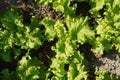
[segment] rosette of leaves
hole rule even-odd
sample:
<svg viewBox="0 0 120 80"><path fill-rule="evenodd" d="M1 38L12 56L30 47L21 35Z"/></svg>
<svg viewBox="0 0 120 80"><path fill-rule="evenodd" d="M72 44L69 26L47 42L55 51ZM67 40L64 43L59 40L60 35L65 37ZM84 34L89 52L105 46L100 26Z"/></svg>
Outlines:
<svg viewBox="0 0 120 80"><path fill-rule="evenodd" d="M41 79L45 79L45 75L47 72L45 70L45 66L43 65L42 64L36 57L32 58L34 57L31 58L28 54L28 56L23 56L21 60L18 62L18 66L16 70L17 74L20 79L21 80L34 80Z"/></svg>
<svg viewBox="0 0 120 80"><path fill-rule="evenodd" d="M66 23L66 27L65 27L61 20L59 20L55 22L54 23L51 19L45 18L40 22L45 26L45 34L48 40L54 40L54 38L58 38L58 40L55 47L54 45L52 48L52 50L56 52L56 54L54 58L52 59L52 63L50 67L50 70L53 74L52 78L53 80L56 79L60 80L63 79L76 80L80 79L79 80L83 79L87 80L87 74L86 67L87 63L84 58L83 55L80 54L78 50L77 52L78 45L75 43L79 43L82 44L87 43L85 42L91 43L94 38L94 31L90 30L90 27L88 25L87 20L88 22L88 17L84 18L81 16L80 16L73 18L69 16L67 16Z"/></svg>
<svg viewBox="0 0 120 80"><path fill-rule="evenodd" d="M88 17L83 18L82 16L77 16L79 17L72 18L69 16L68 18L67 16L66 22L69 32L70 38L72 42L77 42L81 44L87 43L91 43L90 44L94 42L94 37L95 39L94 35L95 37L95 33L92 29L91 31L89 24L88 26Z"/></svg>
<svg viewBox="0 0 120 80"><path fill-rule="evenodd" d="M38 57L32 57L32 58L28 55L24 56L22 58L18 63L18 65L15 71L10 72L8 69L5 69L0 72L1 74L0 78L3 80L36 80L41 79L39 80L44 79L45 80L47 76L47 72L48 73L45 66L36 58Z"/></svg>
<svg viewBox="0 0 120 80"><path fill-rule="evenodd" d="M57 44L56 42L56 46L54 46L53 45L52 50L56 52L56 56L52 59L52 63L50 67L50 70L53 74L52 78L50 79L55 80L74 80L72 79L76 80L80 80L83 79L87 80L87 73L85 65L87 65L87 63L84 58L83 55L81 55L77 50L76 52L77 47L78 47L76 43L73 43L76 41L77 43L77 39L76 38L74 39L70 37L72 37L71 34L72 34L71 30L66 30L65 26L63 24L59 19L55 24L54 27L55 33L56 31L56 36L58 39ZM77 36L77 30L75 35L74 33L75 36ZM76 27L75 25L74 27ZM82 32L81 34L83 34ZM72 22L71 23L72 25ZM77 23L76 24L77 26Z"/></svg>
<svg viewBox="0 0 120 80"><path fill-rule="evenodd" d="M118 51L120 52L120 39L119 35L120 37L120 31L119 33L120 27L119 29L120 25L120 10L119 12L120 6L120 1L116 0L110 2L109 0L105 2L106 8L105 7L106 11L104 13L105 17L104 15L104 18L100 18L97 20L98 24L98 26L96 26L96 34L100 36L97 36L96 39L95 44L93 44L94 46L94 50L92 50L96 53L104 54L103 53L103 51L106 50L113 49L111 48L115 46Z"/></svg>
<svg viewBox="0 0 120 80"><path fill-rule="evenodd" d="M53 80L55 79L62 80L74 80L72 79L77 80L79 79L79 80L83 79L87 80L87 72L85 66L87 64L84 59L83 55L82 55L78 52L76 50L77 45L73 44L70 42L64 39L62 40L61 40L56 43L56 47L52 49L56 52L56 54L55 58L52 59L52 63L50 67L52 72L53 72L54 75L52 77Z"/></svg>
<svg viewBox="0 0 120 80"><path fill-rule="evenodd" d="M42 45L41 39L44 39L42 35L42 32L44 31L40 30L41 24L40 26L40 21L38 20L34 17L31 18L31 23L29 24L23 24L22 20L23 21L22 15L21 17L18 12L15 8L11 8L8 12L5 13L1 19L2 26L3 26L5 30L1 31L0 30L1 36L0 34L1 38L1 42L0 43L3 50L4 48L4 50L11 47L15 45L17 46L21 46L22 49L34 49L32 48L36 49L39 48L40 45Z"/></svg>

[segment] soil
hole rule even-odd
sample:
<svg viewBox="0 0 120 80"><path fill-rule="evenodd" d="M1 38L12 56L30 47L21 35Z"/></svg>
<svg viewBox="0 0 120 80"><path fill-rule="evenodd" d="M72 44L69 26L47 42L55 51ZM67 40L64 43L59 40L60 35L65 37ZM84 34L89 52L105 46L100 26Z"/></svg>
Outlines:
<svg viewBox="0 0 120 80"><path fill-rule="evenodd" d="M95 80L95 70L105 70L109 72L107 73L112 73L119 76L120 79L120 56L119 54L114 48L108 51L105 51L103 55L101 55L95 54L91 51L92 47L91 45L86 43L87 44L80 45L78 49L79 50L84 53L85 58L90 64L89 63L88 73L89 75L88 80ZM42 19L45 17L52 18L54 20L60 19L64 21L64 17L62 17L62 13L58 13L53 10L51 6L51 4L47 5L42 5L38 6L33 0L3 0L1 1L0 2L0 13L3 13L10 9L11 4L12 5L15 5L18 9L20 13L23 17L23 21L25 24L29 24L30 23L30 19L32 15L36 16L37 18L41 20ZM55 39L54 41L50 42L44 42L43 46L38 49L39 50L34 50L34 49L30 51L32 56L38 56L38 57L43 63L44 64L49 68L51 61L51 59L54 55L55 57L55 51L54 53L51 49L51 46L56 44L57 40ZM91 29L94 29L94 25L97 25L96 19L97 19L96 17L92 16L89 12L90 7L88 3L84 2L80 2L74 1L73 3L72 1L70 6L71 6L76 3L80 6L78 7L77 8L75 14L78 15L82 14L85 18L85 16L89 16L90 20L89 21L90 26L91 24ZM16 67L16 64L17 62L8 63L1 60L0 61L0 65L3 65L0 68L0 72L3 68L7 68L11 70L14 70L10 68L12 67ZM104 18L104 16L103 14L105 10L104 11L105 6L99 11L102 17ZM22 50L22 54L23 53L20 57L21 60L22 55L24 55L26 51L27 50ZM65 68L66 71L68 69L68 65L66 63ZM18 48L20 49L20 47L15 47ZM79 9L80 7L80 11Z"/></svg>
<svg viewBox="0 0 120 80"><path fill-rule="evenodd" d="M80 49L81 53L83 52L85 57L89 63L89 70L88 68L89 76L89 80L95 80L95 76L97 75L94 74L95 70L105 70L109 73L111 73L119 76L119 80L120 78L120 56L118 52L118 50L117 52L114 48L108 51L105 51L103 55L101 55L93 53L91 49L92 49L92 46L91 45L86 43L87 44L80 45L78 49L79 51Z"/></svg>

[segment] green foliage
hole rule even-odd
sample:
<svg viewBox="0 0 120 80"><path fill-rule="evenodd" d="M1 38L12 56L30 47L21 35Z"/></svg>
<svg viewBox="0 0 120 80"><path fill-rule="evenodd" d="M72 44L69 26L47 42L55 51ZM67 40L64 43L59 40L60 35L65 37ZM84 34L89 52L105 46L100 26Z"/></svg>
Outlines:
<svg viewBox="0 0 120 80"><path fill-rule="evenodd" d="M76 52L77 44L73 43L74 41L71 39L70 38L71 35L69 35L69 32L68 32L60 21L57 21L55 25L56 26L55 28L57 35L59 39L57 43L56 42L56 47L51 48L57 53L55 57L55 58L52 59L51 70L55 76L52 77L53 80L57 80L55 79L60 80L80 80L82 79L87 80L87 72L85 66L86 65L88 65L83 63L86 63L84 59L83 55L81 55L77 50ZM65 68L66 64L68 69L66 70ZM77 35L76 33L75 37Z"/></svg>
<svg viewBox="0 0 120 80"><path fill-rule="evenodd" d="M51 78L54 80L54 79L57 80L55 79L60 80L81 80L82 79L87 80L87 73L85 69L85 67L83 63L84 63L84 59L82 55L81 55L77 52L75 53L73 53L75 54L68 59L67 60L61 57L57 58L55 58L51 61L53 62L51 66L52 70L51 71L56 75ZM65 67L67 64L68 70L65 70ZM61 53L64 54L66 53Z"/></svg>
<svg viewBox="0 0 120 80"><path fill-rule="evenodd" d="M0 72L1 74L0 78L3 80L17 80L15 79L20 80L17 76L15 72L9 72L9 70L7 69L5 69Z"/></svg>
<svg viewBox="0 0 120 80"><path fill-rule="evenodd" d="M46 4L44 5L52 3L52 6L54 10L58 12L62 12L63 13L65 17L74 13L77 6L76 5L76 4L71 7L70 6L70 2L74 0L61 0L63 1L59 0L36 0L34 1L40 5L41 4Z"/></svg>
<svg viewBox="0 0 120 80"><path fill-rule="evenodd" d="M106 12L103 14L105 15L104 19L102 18L98 19L98 26L96 26L96 34L101 36L97 37L96 38L96 44L93 46L95 47L94 52L98 53L103 54L104 49L105 50L108 50L112 48L114 45L119 52L120 52L120 48L119 44L120 46L119 37L120 33L119 31L120 21L119 23L120 19L119 17L120 15L120 10L119 12L120 7L119 4L119 0L117 3L117 0L114 0L112 4L112 5L106 1Z"/></svg>
<svg viewBox="0 0 120 80"><path fill-rule="evenodd" d="M70 35L72 41L77 42L83 44L86 42L91 43L91 39L93 42L94 36L94 31L90 30L90 27L88 25L87 20L88 22L88 17L84 18L80 16L76 18L72 18L68 17L66 21L69 31L69 35Z"/></svg>
<svg viewBox="0 0 120 80"><path fill-rule="evenodd" d="M96 80L118 80L118 77L112 74L107 73L107 72L103 70L101 71L97 71L95 72L96 76Z"/></svg>
<svg viewBox="0 0 120 80"><path fill-rule="evenodd" d="M91 13L93 17L97 17L97 18L96 22L99 24L94 26L95 30L91 30L89 23L89 15L85 17L81 15L77 16L75 13L77 6L77 4L70 6L71 1L75 1L73 0L35 0L35 2L39 5L48 4L50 3L55 11L63 13L64 20L59 20L53 21L52 19L46 18L39 20L34 16L31 17L31 23L27 24L23 23L23 16L21 16L15 7L11 7L11 9L5 13L0 15L0 58L6 62L10 62L13 60L18 61L18 64L14 71L10 71L9 69L3 69L0 73L1 74L0 78L3 80L87 80L89 75L88 74L87 67L88 69L88 63L85 58L83 54L85 54L78 50L79 45L82 45L87 43L91 45L92 45L92 49L94 53L103 54L103 51L106 50L112 49L112 47L116 47L116 51L117 49L120 53L120 33L119 29L120 25L120 1L118 0L78 0L78 2L80 2L84 1L88 2L91 7L90 12ZM45 54L50 61L51 59L51 62L49 66L47 66L41 61L36 57L31 56L30 51L31 49L36 50L40 49L46 41L48 42L53 41L57 39L56 45L52 45L51 49L57 54L52 58ZM96 76L96 80L118 80L115 75L109 74L111 75L108 74L104 71L95 71ZM103 16L99 13L101 9L103 9L104 8L105 12L103 12ZM22 49L27 51L24 56L22 53ZM36 55L41 53L41 51L36 53ZM19 58L22 54L22 58L20 60ZM44 58L42 55L42 59Z"/></svg>
<svg viewBox="0 0 120 80"><path fill-rule="evenodd" d="M32 58L30 56L23 56L22 59L19 61L19 63L18 63L18 68L17 68L17 71L16 71L19 78L20 78L20 80L37 80L37 79L40 79L40 77L44 78L44 76L42 74L44 74L45 72L43 73L43 72L40 73L42 67L42 70L44 71L44 69L45 67L40 66L41 65L39 60L37 60L37 58ZM40 74L41 76L39 76ZM42 73L42 74L41 74Z"/></svg>
<svg viewBox="0 0 120 80"><path fill-rule="evenodd" d="M103 7L105 4L105 0L90 0L89 2L91 5L90 4L91 8L90 12L95 16L100 17L100 15L98 11L103 8Z"/></svg>
<svg viewBox="0 0 120 80"><path fill-rule="evenodd" d="M54 1L52 0L34 0L36 3L40 5L41 4L45 4L45 5L50 3Z"/></svg>
<svg viewBox="0 0 120 80"><path fill-rule="evenodd" d="M11 72L7 69L2 70L1 74L2 74L1 78L3 79L1 80L17 80L15 79L20 80L33 80L44 79L47 77L45 76L47 73L48 72L44 70L47 68L43 65L42 64L36 57L32 57L32 58L28 55L24 56L22 58L18 63L18 68L17 66L16 71L12 72Z"/></svg>
<svg viewBox="0 0 120 80"><path fill-rule="evenodd" d="M63 80L67 80L65 79L70 80L74 80L72 79L76 80L81 79L79 80L83 79L87 80L87 73L85 69L84 62L85 62L83 57L79 52L75 51L74 47L73 46L75 45L68 43L70 42L64 42L66 43L61 42L60 44L59 40L56 47L56 49L54 49L57 54L56 54L55 58L52 59L51 69L52 69L51 71L56 75L51 78L54 80L54 79ZM67 64L68 66L68 70L65 70L65 65Z"/></svg>
<svg viewBox="0 0 120 80"><path fill-rule="evenodd" d="M73 1L71 0L61 0L63 1L59 0L55 0L53 3L53 10L54 8L57 12L61 12L65 14L64 15L65 17L74 13L76 8L76 5L75 5L72 7L70 7L70 1Z"/></svg>
<svg viewBox="0 0 120 80"><path fill-rule="evenodd" d="M11 54L10 50L5 51L1 50L0 53L0 59L1 57L4 61L9 62L11 61Z"/></svg>
<svg viewBox="0 0 120 80"><path fill-rule="evenodd" d="M55 23L51 20L47 18L44 18L41 22L41 24L45 26L45 32L46 40L52 41L52 39L53 41L56 35L56 33L54 29L54 25Z"/></svg>
<svg viewBox="0 0 120 80"><path fill-rule="evenodd" d="M4 18L1 18L2 25L5 29L5 30L0 32L2 34L0 35L2 38L0 39L1 41L1 48L5 50L6 49L13 47L13 45L21 46L21 48L26 49L38 48L38 45L41 45L42 43L40 39L42 36L37 36L43 34L41 33L39 27L38 27L33 28L35 29L31 28L35 26L32 26L32 25L34 21L36 19L33 19L34 17L32 18L33 20L32 20L33 22L31 24L31 25L24 25L22 22L22 16L19 16L19 15L12 7L11 10L5 13L3 17ZM36 25L40 23L38 23L35 25L38 26Z"/></svg>

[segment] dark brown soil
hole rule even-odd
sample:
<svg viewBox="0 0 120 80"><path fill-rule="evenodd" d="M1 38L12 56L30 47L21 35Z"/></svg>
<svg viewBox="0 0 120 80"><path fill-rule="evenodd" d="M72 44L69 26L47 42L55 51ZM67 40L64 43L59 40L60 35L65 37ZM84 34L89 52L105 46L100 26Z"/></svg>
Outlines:
<svg viewBox="0 0 120 80"><path fill-rule="evenodd" d="M89 63L89 69L88 67L89 76L89 80L95 80L95 76L94 71L97 70L105 70L109 73L111 73L119 76L120 79L120 56L118 52L113 48L112 50L106 51L105 51L103 55L97 54L95 54L91 51L92 47L90 44L82 44L84 45L80 45L78 49L79 50L84 53L85 57Z"/></svg>
<svg viewBox="0 0 120 80"><path fill-rule="evenodd" d="M53 10L51 6L49 5L51 4L47 5L39 5L39 6L32 0L18 0L16 3L16 5L19 10L21 15L23 15L23 22L26 23L30 23L30 19L32 15L33 17L33 15L37 17L37 18L41 20L45 17L47 17L53 19L55 21L59 19L61 19L62 21L63 18L61 13L54 12L56 11L54 10Z"/></svg>
<svg viewBox="0 0 120 80"><path fill-rule="evenodd" d="M2 3L0 0L0 13L4 13L7 9L8 11L10 7L8 4L8 3L2 1Z"/></svg>
<svg viewBox="0 0 120 80"><path fill-rule="evenodd" d="M77 4L76 12L75 13L76 15L80 15L80 14L85 17L85 16L89 16L90 15L89 11L90 9L90 5L86 2L85 1L81 2L76 1L72 1L70 5L70 6L74 6L72 5ZM83 8L83 6L84 6L84 7Z"/></svg>
<svg viewBox="0 0 120 80"><path fill-rule="evenodd" d="M38 50L33 49L31 50L30 51L32 57L35 56L37 56L46 67L49 68L49 67L51 63L51 58L55 56L56 53L53 51L51 49L52 46L56 46L55 45L57 41L57 39L55 39L55 40L50 42L46 41L44 43Z"/></svg>
<svg viewBox="0 0 120 80"><path fill-rule="evenodd" d="M91 51L92 47L90 44L82 44L84 45L80 45L78 49L79 50L84 53L85 57L86 60L90 63L89 66L88 71L89 75L88 80L95 80L95 73L94 75L95 70L102 70L104 69L110 73L116 74L116 75L120 76L120 57L118 52L114 49L107 51L102 56L100 55L95 54ZM37 6L36 3L35 4L33 0L2 0L4 1L0 1L0 13L4 13L5 11L9 10L11 5L14 5L19 9L20 13L23 17L23 22L29 24L31 22L30 19L32 15L36 16L37 18L41 20L42 19L45 17L52 18L54 20L60 19L63 20L62 14L60 13L55 12L52 8L51 5L43 5ZM32 56L36 56L37 55L38 57L43 63L44 64L49 67L51 62L51 59L55 54L56 53L51 50L51 47L53 44L54 46L57 40L56 40L52 42L48 42L46 41L42 47L38 50L32 50L30 51ZM81 3L74 1L76 2L71 2L71 6L76 3L77 3L78 6L75 13L78 15L82 14L84 16L89 16L90 18L89 23L90 21L90 24L93 28L94 30L94 25L97 25L96 18L89 13L90 6L89 5L87 2L81 2ZM0 67L0 70L4 68L9 68L10 65L14 64L14 62L12 63L4 63L4 62L0 60L0 65L2 65L2 67ZM104 18L103 12L105 11L104 9L105 5L103 8L99 11L102 17ZM66 63L65 70L69 69L68 68L67 65ZM15 67L17 66L13 66L11 67Z"/></svg>

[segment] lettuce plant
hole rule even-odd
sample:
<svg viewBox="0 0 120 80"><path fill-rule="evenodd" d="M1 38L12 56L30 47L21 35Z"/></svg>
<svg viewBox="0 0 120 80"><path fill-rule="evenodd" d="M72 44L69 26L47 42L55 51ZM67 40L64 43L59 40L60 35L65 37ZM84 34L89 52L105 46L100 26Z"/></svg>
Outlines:
<svg viewBox="0 0 120 80"><path fill-rule="evenodd" d="M64 20L56 20L56 21L46 17L41 20L37 19L34 15L31 18L31 22L28 24L23 23L23 16L19 14L18 10L14 7L10 7L12 8L1 16L0 14L0 58L6 62L10 62L13 60L17 61L17 66L14 71L10 71L9 69L3 69L0 73L1 74L0 79L7 80L61 80L88 80L89 75L88 73L88 69L89 63L85 58L84 53L83 53L79 50L78 49L79 46L87 43L91 45L92 46L92 50L94 53L103 54L104 51L112 49L114 46L120 53L120 34L119 30L120 24L120 1L118 0L76 0L76 2L80 2L84 1L88 2L91 7L89 11L92 16L97 18L96 23L97 21L97 25L94 25L95 29L91 30L89 23L90 16L89 15L85 16L75 14L76 10L77 6L78 7L76 3L72 6L70 6L72 0L36 0L34 1L39 5L43 4L41 5L51 4L52 8L57 12L61 12L63 14ZM55 52L55 56L51 58L47 55L47 56L51 61L49 67L45 65L42 61L40 61L37 57L31 56L30 50L39 50L44 44L47 40L47 42L53 41L57 38L57 42L51 48L51 50ZM106 71L99 71L95 71L96 76L96 80L104 80L108 79L113 80L119 80L115 76L107 74ZM23 55L21 50L26 50L25 55ZM103 13L101 16L100 11L104 9ZM36 53L41 54L42 54L41 51ZM22 55L22 58L18 58Z"/></svg>

